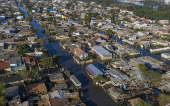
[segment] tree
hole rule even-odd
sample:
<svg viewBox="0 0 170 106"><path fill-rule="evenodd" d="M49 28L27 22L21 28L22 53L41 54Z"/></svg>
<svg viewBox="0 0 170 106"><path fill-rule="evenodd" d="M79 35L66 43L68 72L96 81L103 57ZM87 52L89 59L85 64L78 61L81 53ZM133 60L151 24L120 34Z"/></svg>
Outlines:
<svg viewBox="0 0 170 106"><path fill-rule="evenodd" d="M77 29L73 26L71 26L70 28L69 26L68 33L70 34Z"/></svg>
<svg viewBox="0 0 170 106"><path fill-rule="evenodd" d="M5 86L1 81L0 86L0 106L6 106L7 101L6 100L7 91Z"/></svg>
<svg viewBox="0 0 170 106"><path fill-rule="evenodd" d="M65 70L64 72L67 76L68 78L70 75L70 71L69 70Z"/></svg>
<svg viewBox="0 0 170 106"><path fill-rule="evenodd" d="M32 21L32 17L27 17L26 20L27 22L31 22Z"/></svg>
<svg viewBox="0 0 170 106"><path fill-rule="evenodd" d="M71 5L72 4L68 3L66 5L66 9L70 9Z"/></svg>
<svg viewBox="0 0 170 106"><path fill-rule="evenodd" d="M4 37L4 35L0 34L0 39L3 39Z"/></svg>
<svg viewBox="0 0 170 106"><path fill-rule="evenodd" d="M25 53L30 52L30 48L28 44L25 43L18 46L18 52L22 54Z"/></svg>
<svg viewBox="0 0 170 106"><path fill-rule="evenodd" d="M45 54L41 56L41 62L42 60L41 64L43 64L45 68L48 68L48 74L49 72L49 67L53 65L53 60L51 59L49 54L47 53L43 53Z"/></svg>
<svg viewBox="0 0 170 106"><path fill-rule="evenodd" d="M56 53L53 57L54 62L57 64L58 64L58 63L61 59L61 57L56 55Z"/></svg>
<svg viewBox="0 0 170 106"><path fill-rule="evenodd" d="M37 79L38 78L40 74L39 69L38 67L34 68L31 68L31 70L30 75L34 77L34 79Z"/></svg>
<svg viewBox="0 0 170 106"><path fill-rule="evenodd" d="M106 29L106 35L107 33L110 37L113 33L109 28L107 31Z"/></svg>
<svg viewBox="0 0 170 106"><path fill-rule="evenodd" d="M29 77L30 77L30 72L26 70L19 70L18 73L23 79L25 79Z"/></svg>
<svg viewBox="0 0 170 106"><path fill-rule="evenodd" d="M37 40L37 44L38 43L42 46L44 46L45 42L46 39L44 38L40 38Z"/></svg>
<svg viewBox="0 0 170 106"><path fill-rule="evenodd" d="M42 21L45 21L44 17L40 17L41 22Z"/></svg>
<svg viewBox="0 0 170 106"><path fill-rule="evenodd" d="M53 20L53 18L52 17L48 17L48 19L47 20L52 22Z"/></svg>

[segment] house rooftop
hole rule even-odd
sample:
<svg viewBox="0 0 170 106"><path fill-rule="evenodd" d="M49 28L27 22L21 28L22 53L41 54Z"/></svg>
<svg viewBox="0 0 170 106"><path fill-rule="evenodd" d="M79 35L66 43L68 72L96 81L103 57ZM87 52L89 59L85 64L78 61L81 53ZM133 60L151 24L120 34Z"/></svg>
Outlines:
<svg viewBox="0 0 170 106"><path fill-rule="evenodd" d="M43 94L47 93L47 90L45 84L42 82L38 82L40 83L29 84L31 85L26 85L26 87L28 95L34 95L38 92L39 93L43 93Z"/></svg>
<svg viewBox="0 0 170 106"><path fill-rule="evenodd" d="M103 75L103 73L97 68L92 64L90 64L85 67L95 75Z"/></svg>
<svg viewBox="0 0 170 106"><path fill-rule="evenodd" d="M55 99L50 99L49 101L49 105L52 106L65 106L69 103L68 99L65 99L57 98Z"/></svg>
<svg viewBox="0 0 170 106"><path fill-rule="evenodd" d="M8 61L6 62L0 62L0 70L4 70L5 69L10 68L10 62Z"/></svg>
<svg viewBox="0 0 170 106"><path fill-rule="evenodd" d="M22 57L23 56L18 56L14 57L11 57L10 60L10 64L22 63L23 62Z"/></svg>

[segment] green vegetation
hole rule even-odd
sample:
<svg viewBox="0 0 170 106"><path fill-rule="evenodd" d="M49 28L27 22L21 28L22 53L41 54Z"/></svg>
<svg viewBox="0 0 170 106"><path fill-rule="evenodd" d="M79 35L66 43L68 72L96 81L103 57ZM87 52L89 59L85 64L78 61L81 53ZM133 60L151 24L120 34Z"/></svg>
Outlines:
<svg viewBox="0 0 170 106"><path fill-rule="evenodd" d="M149 80L156 80L161 78L161 74L158 73L152 70L148 70L146 66L142 64L138 64L138 67L141 72L145 75L151 79Z"/></svg>
<svg viewBox="0 0 170 106"><path fill-rule="evenodd" d="M84 20L87 24L90 24L91 20L91 15L85 15Z"/></svg>
<svg viewBox="0 0 170 106"><path fill-rule="evenodd" d="M75 42L75 40L73 36L70 36L70 40L71 42Z"/></svg>
<svg viewBox="0 0 170 106"><path fill-rule="evenodd" d="M110 35L109 36L110 38L112 34L113 36L113 30L112 32L109 28L107 31L106 29L106 34Z"/></svg>
<svg viewBox="0 0 170 106"><path fill-rule="evenodd" d="M106 79L101 76L96 76L94 79L95 82L106 82Z"/></svg>
<svg viewBox="0 0 170 106"><path fill-rule="evenodd" d="M38 67L34 68L31 68L30 75L34 77L34 79L37 79L38 78L40 74L39 69Z"/></svg>
<svg viewBox="0 0 170 106"><path fill-rule="evenodd" d="M29 45L25 43L23 44L22 44L18 46L18 52L21 53L21 54L26 53L31 51Z"/></svg>
<svg viewBox="0 0 170 106"><path fill-rule="evenodd" d="M65 70L64 72L67 76L68 78L70 75L70 71L69 70Z"/></svg>
<svg viewBox="0 0 170 106"><path fill-rule="evenodd" d="M27 22L31 22L32 21L32 17L27 17L26 20Z"/></svg>
<svg viewBox="0 0 170 106"><path fill-rule="evenodd" d="M34 79L38 78L40 74L39 69L38 67L34 68L31 68L30 71L26 70L19 70L18 73L23 79L30 78L30 77L34 77Z"/></svg>
<svg viewBox="0 0 170 106"><path fill-rule="evenodd" d="M162 40L170 41L170 38L168 37L163 37Z"/></svg>
<svg viewBox="0 0 170 106"><path fill-rule="evenodd" d="M5 86L1 81L0 86L0 106L6 106L7 101L6 100L7 91Z"/></svg>
<svg viewBox="0 0 170 106"><path fill-rule="evenodd" d="M39 38L37 41L37 43L41 45L42 46L44 46L46 38Z"/></svg>
<svg viewBox="0 0 170 106"><path fill-rule="evenodd" d="M134 105L137 106L150 106L150 104L143 101L144 100L138 99L138 103Z"/></svg>
<svg viewBox="0 0 170 106"><path fill-rule="evenodd" d="M53 18L52 17L48 17L48 19L47 20L52 22L53 20Z"/></svg>
<svg viewBox="0 0 170 106"><path fill-rule="evenodd" d="M56 55L56 53L53 57L53 61L56 62L54 63L58 65L58 62L61 61L61 57Z"/></svg>
<svg viewBox="0 0 170 106"><path fill-rule="evenodd" d="M161 94L157 99L157 100L159 104L159 106L164 106L168 104L170 100L170 96L165 94Z"/></svg>
<svg viewBox="0 0 170 106"><path fill-rule="evenodd" d="M30 72L26 70L19 70L18 73L23 79L25 79L29 77L30 77Z"/></svg>
<svg viewBox="0 0 170 106"><path fill-rule="evenodd" d="M48 68L48 74L49 72L49 67L53 65L53 61L51 57L50 59L50 54L48 53L44 53L41 57L41 63L39 64L41 64L46 68Z"/></svg>
<svg viewBox="0 0 170 106"><path fill-rule="evenodd" d="M4 37L4 35L2 34L0 34L0 39L3 39Z"/></svg>
<svg viewBox="0 0 170 106"><path fill-rule="evenodd" d="M163 46L159 44L155 47L160 48L164 47Z"/></svg>
<svg viewBox="0 0 170 106"><path fill-rule="evenodd" d="M77 29L73 26L71 26L70 28L69 26L68 33L70 34Z"/></svg>
<svg viewBox="0 0 170 106"><path fill-rule="evenodd" d="M66 5L66 9L70 9L71 5L72 4L68 3Z"/></svg>

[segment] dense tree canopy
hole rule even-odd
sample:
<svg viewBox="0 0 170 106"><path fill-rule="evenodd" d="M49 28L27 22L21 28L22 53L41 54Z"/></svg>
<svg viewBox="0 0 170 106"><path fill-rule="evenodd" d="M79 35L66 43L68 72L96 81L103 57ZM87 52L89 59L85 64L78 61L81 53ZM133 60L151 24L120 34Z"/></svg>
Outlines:
<svg viewBox="0 0 170 106"><path fill-rule="evenodd" d="M25 43L18 46L18 52L22 54L25 53L30 52L30 48L28 44Z"/></svg>

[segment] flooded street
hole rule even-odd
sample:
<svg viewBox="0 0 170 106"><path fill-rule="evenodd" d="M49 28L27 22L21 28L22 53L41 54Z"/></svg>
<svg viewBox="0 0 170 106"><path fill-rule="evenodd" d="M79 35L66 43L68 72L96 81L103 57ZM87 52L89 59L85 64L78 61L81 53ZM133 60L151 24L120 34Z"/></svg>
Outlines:
<svg viewBox="0 0 170 106"><path fill-rule="evenodd" d="M45 46L47 48L51 55L52 57L54 54L58 54L56 55L61 56L61 60L60 63L62 67L66 70L70 70L70 74L75 75L81 83L82 85L82 91L84 95L82 98L82 101L88 106L116 106L116 104L104 91L101 87L95 86L93 84L87 77L86 75L86 71L85 67L77 65L74 61L72 57L67 53L63 53L63 51L60 46L58 42L56 41L57 42L50 43L46 43ZM39 38L45 37L48 38L45 34L42 34L42 32L43 28L38 24L40 23L35 23L34 20L31 22L35 30L36 29L37 29L37 33ZM29 16L24 8L20 7L20 5L19 4L20 9L25 13L25 17L27 17Z"/></svg>

